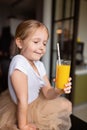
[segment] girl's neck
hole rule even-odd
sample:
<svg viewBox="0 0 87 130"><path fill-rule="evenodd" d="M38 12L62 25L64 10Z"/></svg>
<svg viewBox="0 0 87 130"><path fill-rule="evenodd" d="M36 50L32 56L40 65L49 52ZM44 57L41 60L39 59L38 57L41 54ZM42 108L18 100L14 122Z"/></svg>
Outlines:
<svg viewBox="0 0 87 130"><path fill-rule="evenodd" d="M37 68L34 62L35 61L31 61L29 60L30 65L31 65L35 72L39 75L38 69Z"/></svg>
<svg viewBox="0 0 87 130"><path fill-rule="evenodd" d="M30 60L29 61L29 62L32 67L35 66L34 61Z"/></svg>

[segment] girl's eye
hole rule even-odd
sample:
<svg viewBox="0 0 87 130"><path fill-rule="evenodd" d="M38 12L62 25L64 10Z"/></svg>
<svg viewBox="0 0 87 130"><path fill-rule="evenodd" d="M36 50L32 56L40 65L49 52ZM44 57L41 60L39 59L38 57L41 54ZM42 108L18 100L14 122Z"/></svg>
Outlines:
<svg viewBox="0 0 87 130"><path fill-rule="evenodd" d="M38 43L38 41L34 41L34 43Z"/></svg>
<svg viewBox="0 0 87 130"><path fill-rule="evenodd" d="M46 43L43 43L44 46L46 46Z"/></svg>

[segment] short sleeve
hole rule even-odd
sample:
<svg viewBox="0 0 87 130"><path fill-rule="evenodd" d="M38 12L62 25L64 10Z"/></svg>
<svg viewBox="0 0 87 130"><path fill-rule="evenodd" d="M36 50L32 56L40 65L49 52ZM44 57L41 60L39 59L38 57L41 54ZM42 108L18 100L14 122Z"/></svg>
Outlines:
<svg viewBox="0 0 87 130"><path fill-rule="evenodd" d="M10 75L13 71L13 70L17 69L27 75L27 64L26 60L22 57L20 56L18 56L14 58L13 59L10 66Z"/></svg>
<svg viewBox="0 0 87 130"><path fill-rule="evenodd" d="M25 65L24 64L20 62L21 63L16 63L14 67L14 69L17 69L27 75L27 71Z"/></svg>

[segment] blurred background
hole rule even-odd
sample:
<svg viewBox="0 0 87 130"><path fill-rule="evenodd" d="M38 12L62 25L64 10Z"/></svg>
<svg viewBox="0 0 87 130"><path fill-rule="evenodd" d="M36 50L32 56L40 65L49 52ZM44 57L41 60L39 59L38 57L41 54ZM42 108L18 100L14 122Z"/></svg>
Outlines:
<svg viewBox="0 0 87 130"><path fill-rule="evenodd" d="M73 114L81 119L86 122L87 122L87 93L86 95L87 89L87 24L87 19L86 15L87 9L87 0L10 0L0 0L0 93L5 90L7 89L8 85L7 86L7 81L8 69L11 58L13 56L13 52L12 49L11 49L15 33L16 28L19 23L24 20L30 19L34 19L38 20L42 22L48 27L50 36L47 46L47 52L43 58L42 59L46 67L48 77L49 77L51 84L52 82L53 77L55 77L55 71L57 56L57 49L56 45L58 41L59 42L61 57L62 58L71 60L71 72L70 74L72 78L72 93L66 97L73 102Z"/></svg>

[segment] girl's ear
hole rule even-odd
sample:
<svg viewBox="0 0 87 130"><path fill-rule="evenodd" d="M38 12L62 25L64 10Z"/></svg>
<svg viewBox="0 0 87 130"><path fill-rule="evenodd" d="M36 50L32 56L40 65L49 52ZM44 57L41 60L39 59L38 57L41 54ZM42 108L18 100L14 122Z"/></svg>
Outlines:
<svg viewBox="0 0 87 130"><path fill-rule="evenodd" d="M22 40L20 38L16 38L16 44L19 49L22 49Z"/></svg>

